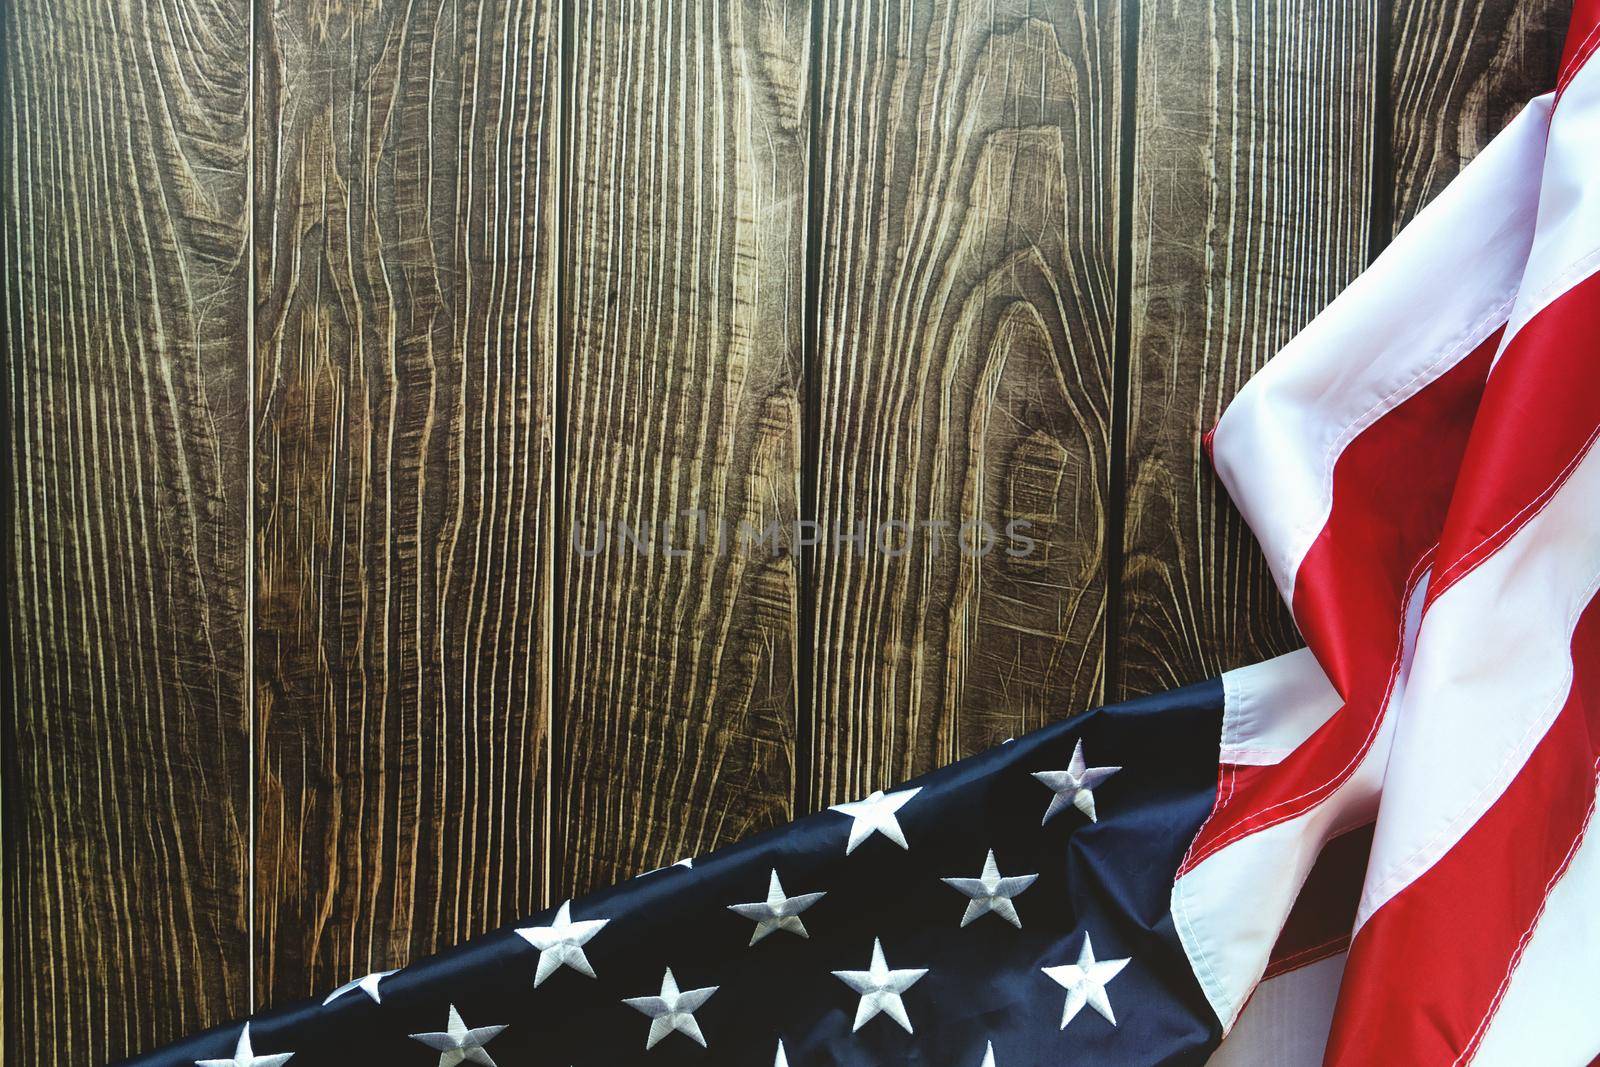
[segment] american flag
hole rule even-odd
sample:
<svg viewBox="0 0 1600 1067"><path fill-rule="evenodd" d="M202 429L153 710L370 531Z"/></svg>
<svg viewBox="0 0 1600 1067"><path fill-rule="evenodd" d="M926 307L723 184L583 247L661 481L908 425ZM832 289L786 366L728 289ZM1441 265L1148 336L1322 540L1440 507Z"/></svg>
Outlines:
<svg viewBox="0 0 1600 1067"><path fill-rule="evenodd" d="M1213 802L1224 689L1214 681L1078 716L895 788L829 809L710 855L681 862L556 908L402 970L358 979L320 999L196 1037L140 1062L223 1067L329 1064L672 1065L1040 1064L1082 1055L1089 1062L1202 1062L1221 1034L1170 923L1169 894L1178 863Z"/></svg>
<svg viewBox="0 0 1600 1067"><path fill-rule="evenodd" d="M320 998L197 1035L135 1063L213 1067L383 1063L407 1065L896 1064L987 1067L1065 1063L1580 1065L1600 1058L1600 833L1590 834L1600 762L1600 105L1600 0L1578 0L1556 90L1530 104L1347 291L1244 388L1207 439L1217 471L1257 536L1309 648L1186 689L1089 712L905 784L571 902L403 969L360 977Z"/></svg>
<svg viewBox="0 0 1600 1067"><path fill-rule="evenodd" d="M1226 1027L1234 1023L1273 960L1272 947L1297 902L1320 929L1308 942L1348 948L1324 1060L1327 1064L1587 1064L1600 1050L1600 833L1589 834L1600 762L1600 403L1600 63L1600 0L1578 0L1556 89L1528 106L1333 304L1248 384L1220 419L1211 441L1216 469L1256 534L1301 630L1341 702L1323 724L1264 752L1224 750L1218 803L1180 867L1172 909L1209 1001Z"/></svg>

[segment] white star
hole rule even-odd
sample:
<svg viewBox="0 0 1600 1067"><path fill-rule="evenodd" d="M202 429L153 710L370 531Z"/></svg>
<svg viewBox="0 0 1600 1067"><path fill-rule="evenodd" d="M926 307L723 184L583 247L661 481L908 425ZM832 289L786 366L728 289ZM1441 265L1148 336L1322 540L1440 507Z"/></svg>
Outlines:
<svg viewBox="0 0 1600 1067"><path fill-rule="evenodd" d="M664 973L660 995L628 998L622 1002L651 1017L652 1021L645 1048L649 1050L675 1030L680 1031L703 1047L708 1044L693 1015L720 987L714 986L680 992L672 971L668 967Z"/></svg>
<svg viewBox="0 0 1600 1067"><path fill-rule="evenodd" d="M921 786L907 790L886 794L880 790L874 792L865 799L831 806L830 810L850 815L853 819L846 850L847 856L876 831L905 849L909 848L895 814L920 791Z"/></svg>
<svg viewBox="0 0 1600 1067"><path fill-rule="evenodd" d="M1089 767L1084 756L1083 742L1080 738L1076 745L1067 770L1034 772L1033 776L1055 792L1041 824L1046 823L1070 803L1077 808L1092 822L1097 821L1094 798L1092 791L1123 768L1120 767Z"/></svg>
<svg viewBox="0 0 1600 1067"><path fill-rule="evenodd" d="M487 1067L496 1067L495 1062L483 1046L508 1027L504 1025L468 1028L452 1003L448 1009L447 1027L444 1032L421 1033L408 1035L414 1040L440 1053L437 1067L452 1067L465 1062L481 1064Z"/></svg>
<svg viewBox="0 0 1600 1067"><path fill-rule="evenodd" d="M1096 961L1090 938L1086 931L1083 945L1077 963L1043 968L1045 974L1067 990L1061 1026L1063 1030L1087 1003L1115 1027L1116 1022L1105 987L1132 960L1128 958L1102 961Z"/></svg>
<svg viewBox="0 0 1600 1067"><path fill-rule="evenodd" d="M197 1067L280 1067L292 1058L293 1053L283 1053L263 1055L256 1055L253 1051L249 1031L249 1022L242 1027L233 1058L227 1059L211 1059L195 1061Z"/></svg>
<svg viewBox="0 0 1600 1067"><path fill-rule="evenodd" d="M518 929L516 933L540 952L534 983L536 988L563 965L567 966L593 979L596 975L582 947L611 920L602 919L573 922L570 917L571 903L569 899L560 906L552 924Z"/></svg>
<svg viewBox="0 0 1600 1067"><path fill-rule="evenodd" d="M360 978L347 982L331 992L322 1003L326 1005L343 995L358 989L367 994L374 1003L382 1003L378 984L382 979L399 972L395 969L370 973Z"/></svg>
<svg viewBox="0 0 1600 1067"><path fill-rule="evenodd" d="M985 1055L980 1067L996 1067L996 1062L992 1042L987 1042Z"/></svg>
<svg viewBox="0 0 1600 1067"><path fill-rule="evenodd" d="M1006 920L1020 929L1021 923L1012 898L1024 891L1037 879L1037 874L1001 877L997 865L993 849L988 852L980 877L974 878L945 877L941 880L970 898L960 924L963 928L975 919L991 911Z"/></svg>
<svg viewBox="0 0 1600 1067"><path fill-rule="evenodd" d="M729 905L729 909L743 917L757 922L749 945L754 945L775 930L785 930L807 939L808 934L799 915L823 897L825 893L819 892L787 897L781 885L777 871L773 869L770 876L769 889L765 902Z"/></svg>
<svg viewBox="0 0 1600 1067"><path fill-rule="evenodd" d="M902 999L902 994L929 972L926 968L892 970L888 968L879 939L875 939L871 962L867 971L832 971L834 975L860 995L852 1032L859 1031L864 1024L880 1013L885 1013L911 1034L913 1029Z"/></svg>
<svg viewBox="0 0 1600 1067"><path fill-rule="evenodd" d="M774 1067L789 1067L785 1049L782 1041L780 1038L778 1045L774 1063Z"/></svg>

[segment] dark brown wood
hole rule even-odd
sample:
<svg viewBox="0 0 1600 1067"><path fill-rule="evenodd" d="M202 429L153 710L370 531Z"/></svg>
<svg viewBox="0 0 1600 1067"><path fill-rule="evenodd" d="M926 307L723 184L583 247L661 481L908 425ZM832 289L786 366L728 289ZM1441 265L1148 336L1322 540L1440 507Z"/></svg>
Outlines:
<svg viewBox="0 0 1600 1067"><path fill-rule="evenodd" d="M792 525L798 516L809 8L803 0L756 4L720 0L685 6L619 0L576 5L572 14L563 322L565 456L560 560L563 588L554 826L558 892L570 894L711 848L791 817L798 599L793 557L738 544L738 523Z"/></svg>
<svg viewBox="0 0 1600 1067"><path fill-rule="evenodd" d="M1135 147L1123 592L1115 692L1120 695L1159 691L1288 650L1301 643L1254 541L1203 458L1200 441L1242 383L1352 279L1367 262L1376 143L1378 1L1295 6L1254 0L1235 6L1146 5L1140 21Z"/></svg>
<svg viewBox="0 0 1600 1067"><path fill-rule="evenodd" d="M246 705L247 209L248 21L180 0L160 8L103 0L20 0L0 7L4 103L3 190L10 523L6 530L7 709L4 718L4 1058L13 1064L99 1063L244 1011L249 1004L247 921L248 738Z"/></svg>
<svg viewBox="0 0 1600 1067"><path fill-rule="evenodd" d="M814 682L810 797L816 806L861 794L1093 703L1102 693L1118 167L1119 13L1116 2L1017 9L916 0L876 5L829 1L822 13L817 230L817 515L825 534L816 551ZM955 531L973 520L1001 531L1001 545L984 557L962 552ZM1013 558L1003 531L1013 518L1033 523L1034 553ZM888 555L878 545L903 546L895 522L913 526L908 552ZM861 523L869 543L864 551L841 539ZM949 523L941 544L925 522Z"/></svg>
<svg viewBox="0 0 1600 1067"><path fill-rule="evenodd" d="M259 1003L278 1002L425 954L536 908L543 896L547 842L554 283L559 32L553 0L334 6L298 1L263 8L257 56L255 486L257 536L255 680L260 738L255 880Z"/></svg>
<svg viewBox="0 0 1600 1067"><path fill-rule="evenodd" d="M1573 0L1392 0L1391 60L1393 228L1396 232L1436 195L1532 97L1553 89Z"/></svg>

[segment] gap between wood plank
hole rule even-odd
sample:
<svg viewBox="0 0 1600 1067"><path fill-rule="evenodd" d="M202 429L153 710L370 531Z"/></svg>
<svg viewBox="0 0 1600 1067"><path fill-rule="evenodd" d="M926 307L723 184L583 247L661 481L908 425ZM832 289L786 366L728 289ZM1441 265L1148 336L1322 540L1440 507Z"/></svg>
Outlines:
<svg viewBox="0 0 1600 1067"><path fill-rule="evenodd" d="M557 18L556 154L557 179L553 245L557 259L551 272L556 323L550 404L551 436L551 499L549 592L544 611L547 674L545 718L545 785L540 905L551 906L554 871L556 770L555 753L558 714L566 707L567 687L563 656L556 654L554 630L558 610L565 616L565 527L567 512L567 379L562 354L570 350L561 340L569 335L566 270L568 229L567 206L570 202L572 107L571 55L575 46L572 34L572 0L557 0L552 6Z"/></svg>
<svg viewBox="0 0 1600 1067"><path fill-rule="evenodd" d="M820 362L817 351L820 309L819 285L821 230L818 196L821 180L821 62L823 54L823 0L812 0L807 73L807 175L805 197L806 242L802 300L803 312L801 354L801 439L799 483L799 520L817 522L820 443ZM798 610L796 717L791 771L792 781L791 816L797 818L811 812L817 799L813 796L815 701L815 666L816 592L814 547L798 546L796 560Z"/></svg>
<svg viewBox="0 0 1600 1067"><path fill-rule="evenodd" d="M1374 82L1371 185L1369 211L1368 264L1376 259L1392 239L1395 197L1394 178L1392 90L1393 72L1393 0L1376 0L1375 17Z"/></svg>
<svg viewBox="0 0 1600 1067"><path fill-rule="evenodd" d="M1111 395L1106 547L1105 642L1102 664L1101 701L1108 702L1123 699L1121 642L1122 574L1125 563L1126 452L1131 359L1134 175L1138 70L1139 0L1123 0L1121 23L1121 95L1119 113L1118 213Z"/></svg>
<svg viewBox="0 0 1600 1067"><path fill-rule="evenodd" d="M256 481L255 458L257 422L256 395L256 191L257 169L255 165L257 104L256 60L259 24L259 0L251 0L248 16L246 68L247 89L245 214L246 280L246 435L244 519L245 533L244 558L244 642L247 779L246 917L247 957L246 990L249 1015L257 1011L256 978L258 959L255 888L256 880L257 784L258 769L256 740L257 712L255 655L256 553Z"/></svg>

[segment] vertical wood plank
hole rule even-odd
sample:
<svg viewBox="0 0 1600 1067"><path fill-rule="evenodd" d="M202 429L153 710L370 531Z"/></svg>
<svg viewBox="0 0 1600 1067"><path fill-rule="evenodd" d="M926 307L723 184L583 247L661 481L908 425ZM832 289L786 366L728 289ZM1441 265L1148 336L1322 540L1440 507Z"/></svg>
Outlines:
<svg viewBox="0 0 1600 1067"><path fill-rule="evenodd" d="M101 1063L239 1013L248 1006L246 612L247 19L221 19L208 4L18 0L3 7L5 306L11 521L6 537L7 688L15 703L4 714L4 1054L11 1063Z"/></svg>
<svg viewBox="0 0 1600 1067"><path fill-rule="evenodd" d="M1368 256L1377 90L1378 0L1331 4L1294 0L1254 0L1226 7L1189 0L1169 0L1143 7L1138 42L1124 563L1116 693L1125 696L1192 682L1301 644L1252 537L1203 458L1200 440L1241 385L1364 266Z"/></svg>
<svg viewBox="0 0 1600 1067"><path fill-rule="evenodd" d="M1392 122L1393 228L1397 233L1501 130L1529 99L1554 87L1572 0L1393 0L1390 37Z"/></svg>
<svg viewBox="0 0 1600 1067"><path fill-rule="evenodd" d="M666 5L628 0L598 0L575 8L571 33L570 187L564 304L566 441L561 652L564 691L558 718L559 785L555 810L560 893L571 893L711 848L791 816L797 593L793 557L739 540L737 527L793 526L798 504L809 8L803 0Z"/></svg>
<svg viewBox="0 0 1600 1067"><path fill-rule="evenodd" d="M261 1001L280 1001L441 948L540 905L546 845L554 273L558 35L555 0L424 0L411 4L334 5L283 0L263 10L257 62L257 322L255 504L258 525L256 687L260 735L256 887Z"/></svg>
<svg viewBox="0 0 1600 1067"><path fill-rule="evenodd" d="M816 806L867 792L1097 702L1103 683L1120 99L1119 11L1109 0L1067 5L827 1L822 15L817 300L818 459L815 669L810 795ZM982 526L960 541L961 526L976 521L997 530L1000 544L981 556ZM1029 522L1034 552L1004 536L1012 520ZM861 527L866 546L846 541Z"/></svg>

